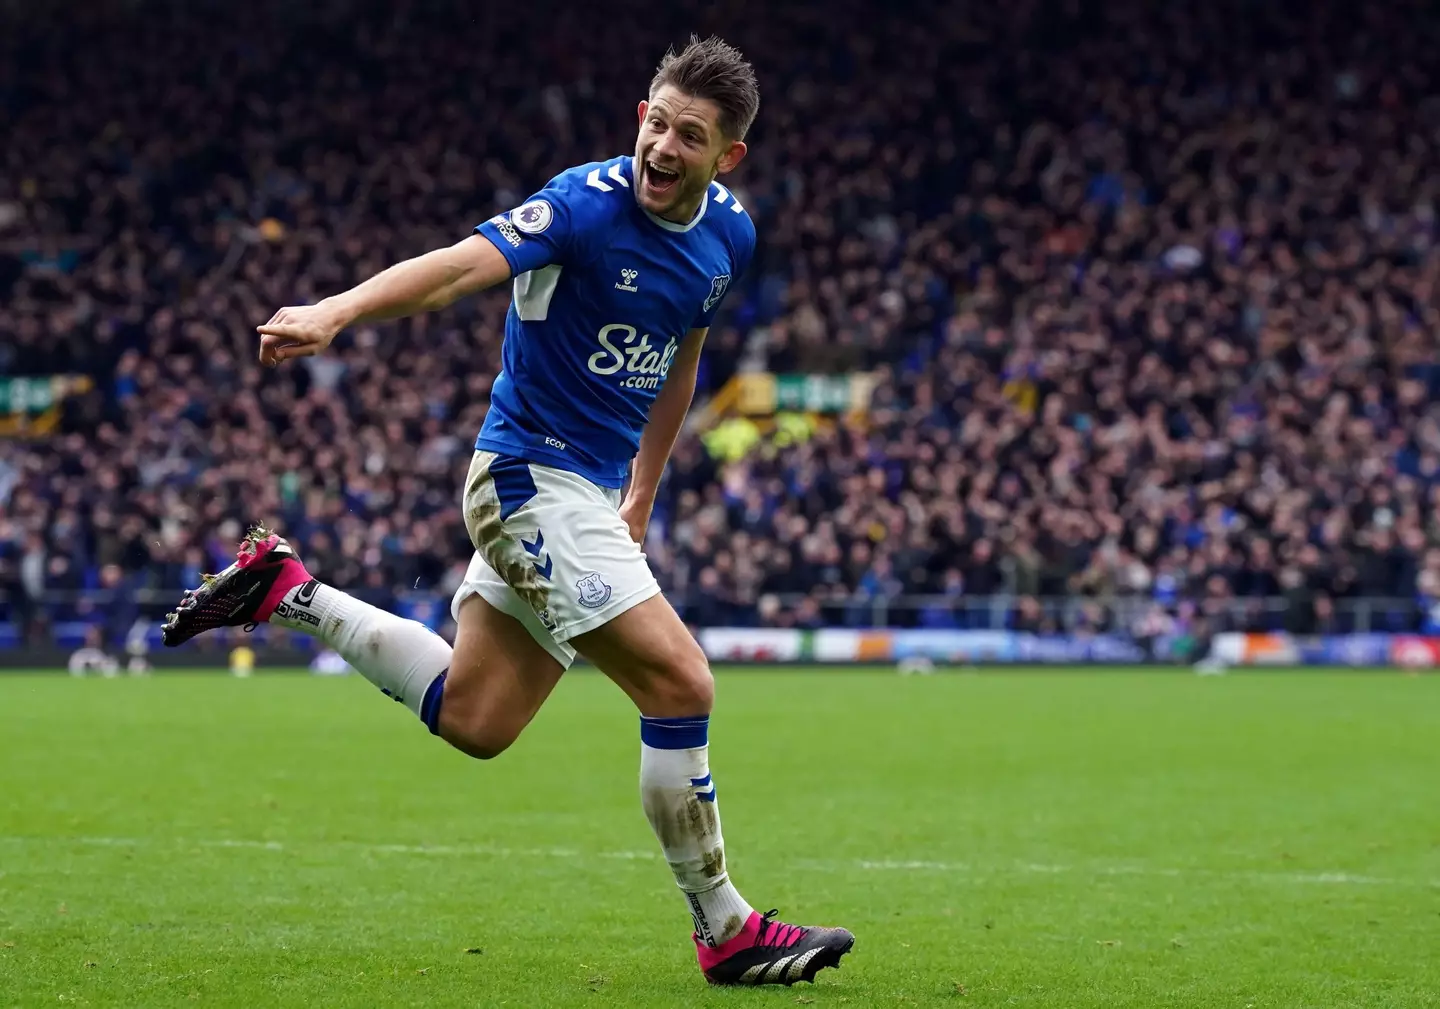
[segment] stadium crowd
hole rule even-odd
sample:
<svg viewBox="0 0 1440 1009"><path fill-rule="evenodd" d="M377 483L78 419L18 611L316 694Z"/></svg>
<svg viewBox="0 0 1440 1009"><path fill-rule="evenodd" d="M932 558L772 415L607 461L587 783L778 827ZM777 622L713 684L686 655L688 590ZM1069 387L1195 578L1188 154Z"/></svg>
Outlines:
<svg viewBox="0 0 1440 1009"><path fill-rule="evenodd" d="M0 161L0 375L90 374L52 434L0 443L0 585L12 618L33 626L104 609L117 629L178 588L227 563L248 520L277 523L318 576L388 607L427 593L437 622L470 554L457 496L498 360L507 292L490 292L439 315L347 333L330 355L273 373L256 366L254 327L280 307L332 294L401 258L453 241L566 166L631 149L631 111L664 45L691 30L725 34L758 64L763 108L735 186L758 225L759 252L709 340L700 395L716 392L741 366L783 373L876 373L871 410L729 461L687 435L663 487L648 550L662 582L695 624L917 623L928 626L1080 627L1154 635L1182 626L1349 629L1356 596L1396 600L1368 617L1396 629L1422 626L1440 592L1440 381L1437 219L1440 104L1433 59L1440 23L1410 3L1150 5L1139 0L926 6L844 0L823 6L716 3L694 17L641 5L292 5L28 5L0 40L0 96L14 110Z"/></svg>

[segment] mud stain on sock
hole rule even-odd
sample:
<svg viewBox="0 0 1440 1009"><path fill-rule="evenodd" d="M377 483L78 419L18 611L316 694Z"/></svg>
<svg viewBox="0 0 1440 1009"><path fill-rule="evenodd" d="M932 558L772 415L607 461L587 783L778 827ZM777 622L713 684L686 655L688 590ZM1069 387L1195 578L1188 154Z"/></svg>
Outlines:
<svg viewBox="0 0 1440 1009"><path fill-rule="evenodd" d="M644 790L642 797L642 805L647 818L654 828L663 849L668 852L678 847L688 835L687 830L687 822L682 815L677 821L669 815L671 791L663 788L652 788Z"/></svg>
<svg viewBox="0 0 1440 1009"><path fill-rule="evenodd" d="M714 802L703 802L692 793L688 792L682 816L690 835L698 838L702 836L712 836L718 832L718 815Z"/></svg>
<svg viewBox="0 0 1440 1009"><path fill-rule="evenodd" d="M718 836L719 830L718 814L714 802L702 802L692 793L686 793L684 805L677 818L682 836L692 839L700 845Z"/></svg>
<svg viewBox="0 0 1440 1009"><path fill-rule="evenodd" d="M723 846L718 846L704 853L701 864L702 870L708 877L718 878L726 872Z"/></svg>

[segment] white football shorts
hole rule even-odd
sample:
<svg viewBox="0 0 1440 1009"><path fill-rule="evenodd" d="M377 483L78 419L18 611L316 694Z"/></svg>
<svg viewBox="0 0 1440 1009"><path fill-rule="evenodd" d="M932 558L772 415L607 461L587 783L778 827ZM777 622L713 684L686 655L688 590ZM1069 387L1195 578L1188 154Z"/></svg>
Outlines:
<svg viewBox="0 0 1440 1009"><path fill-rule="evenodd" d="M452 602L451 615L458 621L461 603L477 593L497 609L521 621L533 637L564 667L569 668L576 655L568 640L599 627L661 591L638 544L634 542L618 511L621 491L599 487L578 474L486 451L474 452L463 495L464 518L475 552Z"/></svg>

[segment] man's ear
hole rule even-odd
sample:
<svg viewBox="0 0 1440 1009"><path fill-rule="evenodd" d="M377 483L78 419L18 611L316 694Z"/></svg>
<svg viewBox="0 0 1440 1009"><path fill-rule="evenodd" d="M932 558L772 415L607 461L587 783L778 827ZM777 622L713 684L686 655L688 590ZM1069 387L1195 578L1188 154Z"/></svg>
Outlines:
<svg viewBox="0 0 1440 1009"><path fill-rule="evenodd" d="M732 142L720 158L717 164L718 174L726 174L734 170L744 158L748 150L747 145L742 141L736 141Z"/></svg>

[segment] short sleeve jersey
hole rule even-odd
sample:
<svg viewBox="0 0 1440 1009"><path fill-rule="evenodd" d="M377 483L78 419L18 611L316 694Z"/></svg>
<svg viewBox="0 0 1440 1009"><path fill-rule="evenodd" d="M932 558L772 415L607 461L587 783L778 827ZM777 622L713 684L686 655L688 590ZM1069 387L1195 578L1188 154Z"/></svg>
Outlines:
<svg viewBox="0 0 1440 1009"><path fill-rule="evenodd" d="M656 395L666 379L680 343L690 330L709 326L725 294L748 267L755 247L755 229L745 209L727 188L714 181L693 218L685 225L656 217L636 203L632 187L632 157L626 156L566 170L518 207L477 227L510 261L514 294L506 319L501 371L493 387L490 408L475 447L574 472L603 487L622 487Z"/></svg>

